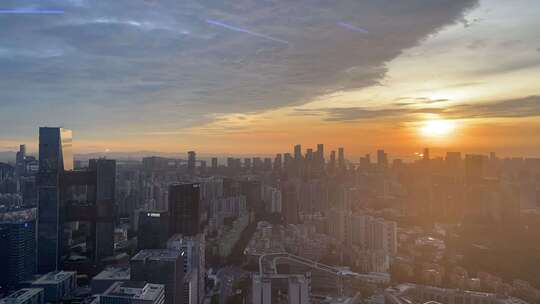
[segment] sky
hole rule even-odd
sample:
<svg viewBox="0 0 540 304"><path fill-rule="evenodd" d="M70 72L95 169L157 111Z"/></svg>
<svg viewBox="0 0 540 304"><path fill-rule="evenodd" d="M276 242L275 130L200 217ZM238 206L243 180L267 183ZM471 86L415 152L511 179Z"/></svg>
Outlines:
<svg viewBox="0 0 540 304"><path fill-rule="evenodd" d="M308 146L325 143L329 149L344 145L348 155L361 155L383 147L395 156L407 157L428 146L435 154L450 150L483 153L495 151L501 155L540 156L540 3L536 0L294 0L179 1L175 0L1 0L0 5L0 151L15 150L21 142L36 151L38 126L62 126L73 130L76 153L158 151L173 153L191 150L216 154L269 154L289 151L296 142Z"/></svg>

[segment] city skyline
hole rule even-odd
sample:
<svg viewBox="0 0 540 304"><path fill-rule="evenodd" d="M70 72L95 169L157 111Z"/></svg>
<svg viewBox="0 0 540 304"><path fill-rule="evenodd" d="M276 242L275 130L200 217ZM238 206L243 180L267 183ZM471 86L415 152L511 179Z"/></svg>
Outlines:
<svg viewBox="0 0 540 304"><path fill-rule="evenodd" d="M0 20L6 39L0 47L0 75L3 97L0 101L0 151L16 151L19 143L26 143L31 154L37 151L36 129L40 126L66 126L76 133L74 149L77 153L154 151L176 153L193 150L203 153L268 155L289 150L296 143L315 148L317 143L325 143L329 151L344 145L348 155L361 155L382 148L402 158L429 146L435 155L450 151L469 153L497 152L501 156L540 156L536 143L540 126L540 93L534 80L540 76L540 45L537 38L539 4L532 0L504 1L434 1L415 0L408 3L343 1L338 5L301 1L297 3L249 1L240 4L222 4L212 1L195 4L154 1L100 3L49 0L34 4L35 9L64 11L54 15L19 14L1 15ZM4 4L6 10L22 9L16 0Z"/></svg>

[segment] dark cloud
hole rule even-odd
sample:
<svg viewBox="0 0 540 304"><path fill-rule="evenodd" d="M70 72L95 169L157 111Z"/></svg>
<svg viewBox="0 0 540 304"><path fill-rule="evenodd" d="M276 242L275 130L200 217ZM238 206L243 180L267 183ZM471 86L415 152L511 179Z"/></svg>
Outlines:
<svg viewBox="0 0 540 304"><path fill-rule="evenodd" d="M22 119L40 124L61 124L83 130L91 126L138 128L150 124L178 128L206 122L213 113L245 113L304 103L319 95L341 90L356 89L379 83L386 73L385 63L399 56L403 50L414 46L434 32L449 24L462 20L464 13L477 4L478 0L412 0L404 2L391 0L369 1L346 0L340 1L312 0L287 1L279 0L251 0L233 1L209 0L193 1L159 0L151 1L133 0L100 1L80 0L3 0L4 8L31 7L37 9L62 9L65 14L45 16L3 16L0 20L3 42L0 48L0 107L0 130L7 132L23 132L13 122ZM367 31L362 33L339 26L340 22ZM216 20L237 30L211 24L207 20ZM357 110L359 117L372 115Z"/></svg>
<svg viewBox="0 0 540 304"><path fill-rule="evenodd" d="M527 97L516 99L507 100L490 103L468 104L455 106L445 111L445 116L453 118L512 118L533 117L540 116L540 96L533 95Z"/></svg>
<svg viewBox="0 0 540 304"><path fill-rule="evenodd" d="M293 115L304 116L317 116L321 117L327 121L351 122L363 120L392 118L407 119L410 115L421 114L438 114L447 119L466 119L489 118L516 118L535 117L540 116L540 96L534 95L523 98L499 101L490 103L466 104L457 105L445 108L435 108L425 107L415 108L407 107L414 103L402 103L394 104L395 108L384 108L376 109L359 107L337 108L305 109L295 109Z"/></svg>

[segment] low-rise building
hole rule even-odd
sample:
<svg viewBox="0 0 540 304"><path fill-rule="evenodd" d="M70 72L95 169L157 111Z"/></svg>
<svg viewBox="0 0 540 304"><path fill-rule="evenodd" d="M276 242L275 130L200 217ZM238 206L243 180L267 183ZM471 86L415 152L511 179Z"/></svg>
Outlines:
<svg viewBox="0 0 540 304"><path fill-rule="evenodd" d="M116 282L103 293L100 297L100 304L161 304L165 303L165 287L161 284L150 284L145 282L133 281L126 282Z"/></svg>
<svg viewBox="0 0 540 304"><path fill-rule="evenodd" d="M77 287L76 280L76 272L70 271L59 271L57 272L51 272L44 275L32 283L32 287L37 288L43 288L44 294L45 302L56 303L60 303L65 299L70 298Z"/></svg>
<svg viewBox="0 0 540 304"><path fill-rule="evenodd" d="M44 290L41 288L23 288L11 294L5 298L0 299L0 304L43 304L45 300L44 297Z"/></svg>

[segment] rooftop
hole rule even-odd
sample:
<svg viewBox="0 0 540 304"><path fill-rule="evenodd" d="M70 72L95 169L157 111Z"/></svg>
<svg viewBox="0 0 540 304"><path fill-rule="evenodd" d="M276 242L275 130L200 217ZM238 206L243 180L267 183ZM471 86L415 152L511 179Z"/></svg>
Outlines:
<svg viewBox="0 0 540 304"><path fill-rule="evenodd" d="M146 250L142 250L137 253L132 259L132 261L143 260L149 259L152 260L176 260L183 253L177 250L167 249L148 249Z"/></svg>
<svg viewBox="0 0 540 304"><path fill-rule="evenodd" d="M105 269L98 274L92 279L96 280L129 280L130 278L130 268L128 267L111 267Z"/></svg>
<svg viewBox="0 0 540 304"><path fill-rule="evenodd" d="M158 284L152 284L144 282L130 281L126 282L119 282L115 283L104 293L102 297L118 297L131 298L141 300L148 300L152 301L156 299L164 294L164 285Z"/></svg>
<svg viewBox="0 0 540 304"><path fill-rule="evenodd" d="M0 303L3 304L19 303L23 303L25 302L36 295L41 292L43 292L43 288L23 288L11 294L7 297L3 299L0 299Z"/></svg>
<svg viewBox="0 0 540 304"><path fill-rule="evenodd" d="M44 275L32 283L33 284L56 284L65 280L69 278L70 277L74 277L76 276L76 272L70 271L60 271L58 272L51 272Z"/></svg>

